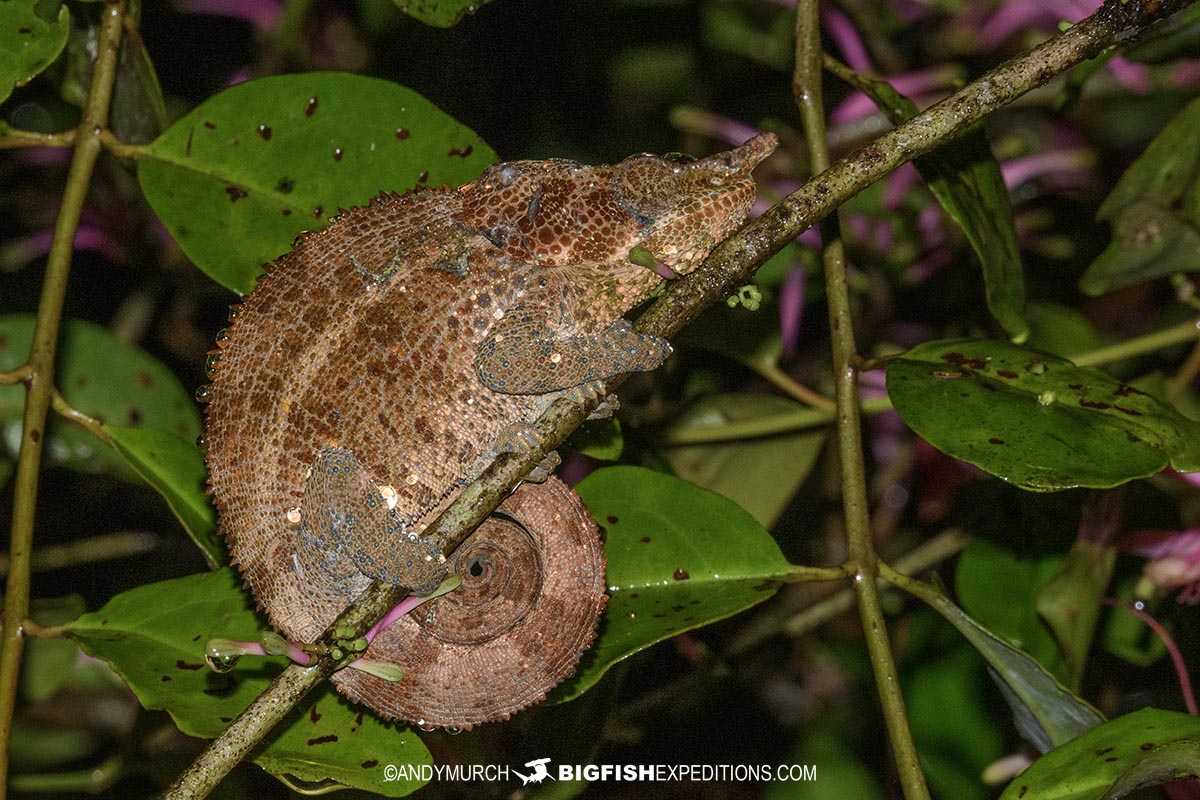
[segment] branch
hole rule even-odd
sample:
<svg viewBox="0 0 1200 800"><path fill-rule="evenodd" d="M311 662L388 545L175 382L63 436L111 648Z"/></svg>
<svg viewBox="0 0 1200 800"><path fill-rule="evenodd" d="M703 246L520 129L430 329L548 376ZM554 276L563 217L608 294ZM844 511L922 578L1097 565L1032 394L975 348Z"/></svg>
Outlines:
<svg viewBox="0 0 1200 800"><path fill-rule="evenodd" d="M73 138L74 153L53 235L38 310L25 384L27 388L15 482L8 578L4 603L2 642L0 646L0 799L4 796L8 782L8 756L24 640L22 624L28 614L32 545L40 465L45 438L47 412L53 398L56 349L75 236L94 169L101 147L97 133L105 127L114 84L125 9L123 0L113 0L102 11L97 55L91 85L80 123Z"/></svg>
<svg viewBox="0 0 1200 800"><path fill-rule="evenodd" d="M1050 81L1055 76L1092 57L1120 39L1192 4L1195 0L1166 0L1122 3L1118 0L1108 0L1096 13L1026 53L999 66L957 92L837 162L722 243L707 258L703 268L677 281L671 293L652 306L638 321L638 330L667 337L685 326L693 312L729 295L732 288L748 282L756 268L798 236L846 201L903 164L954 138L989 114Z"/></svg>
<svg viewBox="0 0 1200 800"><path fill-rule="evenodd" d="M775 207L722 243L697 271L673 283L670 291L638 319L637 330L665 337L674 333L711 303L726 296L729 287L744 284L760 264L817 221L898 166L948 140L993 111L1114 43L1122 33L1143 27L1190 4L1194 0L1161 0L1144 5L1109 0L1097 13L1030 52L997 68L941 103L831 166ZM325 655L310 668L287 667L252 705L214 740L170 789L169 798L203 798L237 762L283 718L305 693L342 665ZM542 445L521 456L506 454L497 459L424 531L449 554L538 462L588 416L596 401L575 402L562 397L533 424L543 438ZM334 628L348 626L360 636L407 594L403 590L375 583L337 618L321 639L332 645ZM612 391L621 381L607 382L605 391Z"/></svg>

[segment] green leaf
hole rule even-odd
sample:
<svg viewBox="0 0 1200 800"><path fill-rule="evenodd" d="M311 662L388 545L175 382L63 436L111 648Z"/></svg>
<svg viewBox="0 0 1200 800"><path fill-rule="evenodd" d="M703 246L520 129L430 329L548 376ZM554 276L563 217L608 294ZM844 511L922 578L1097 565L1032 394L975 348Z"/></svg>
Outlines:
<svg viewBox="0 0 1200 800"><path fill-rule="evenodd" d="M430 26L447 28L456 24L469 14L475 13L480 7L491 0L392 0L401 11Z"/></svg>
<svg viewBox="0 0 1200 800"><path fill-rule="evenodd" d="M228 562L225 549L217 533L216 515L205 491L207 473L202 455L193 443L166 431L109 426L104 426L115 448L140 477L164 498L189 535L202 551L211 568Z"/></svg>
<svg viewBox="0 0 1200 800"><path fill-rule="evenodd" d="M932 193L946 212L962 229L981 262L989 310L1013 341L1020 343L1028 337L1029 328L1024 316L1025 294L1022 267L1009 195L982 124L975 124L959 136L913 162ZM858 76L853 81L854 87L866 93L894 124L905 122L917 116L918 107L885 82Z"/></svg>
<svg viewBox="0 0 1200 800"><path fill-rule="evenodd" d="M71 669L78 656L78 647L74 642L61 638L32 636L27 639L20 675L20 686L23 699L32 703L45 700L53 696L64 681L69 677ZM62 598L33 600L30 617L44 628L67 623L81 615L85 608L83 599L78 595L70 595Z"/></svg>
<svg viewBox="0 0 1200 800"><path fill-rule="evenodd" d="M1052 303L1030 303L1027 307L1027 316L1031 328L1030 335L1024 344L1027 348L1043 351L1066 358L1097 349L1113 342L1113 337L1101 333L1084 313L1073 308Z"/></svg>
<svg viewBox="0 0 1200 800"><path fill-rule="evenodd" d="M1080 486L1106 488L1153 474L1170 465L1183 472L1200 470L1200 426L1163 402L1094 368L1081 368L1062 358L1001 342L963 339L927 342L890 361L887 370L888 391L895 408L912 429L943 452L973 464L1024 489L1048 491Z"/></svg>
<svg viewBox="0 0 1200 800"><path fill-rule="evenodd" d="M597 682L614 663L661 640L730 616L771 597L779 587L803 570L787 563L771 536L746 512L727 499L664 474L636 467L611 467L595 471L574 488L604 530L609 600L603 613L599 637L574 677L550 695L559 702L575 698Z"/></svg>
<svg viewBox="0 0 1200 800"><path fill-rule="evenodd" d="M1160 64L1174 61L1179 58L1200 58L1200 6L1190 5L1163 22L1150 28L1129 47L1123 49L1121 55L1129 60L1150 64Z"/></svg>
<svg viewBox="0 0 1200 800"><path fill-rule="evenodd" d="M272 677L288 662L282 658L246 658L231 673L217 674L205 665L206 640L213 638L256 641L265 629L250 607L250 599L240 588L237 572L227 569L142 586L114 597L101 610L83 615L66 630L89 654L107 661L136 694L145 708L166 710L185 734L212 739L222 732L230 721L264 690ZM328 685L316 691L275 732L253 760L269 772L309 782L329 780L392 797L404 796L419 788L421 782L384 781L384 764L432 764L430 753L413 731L387 723L349 704Z"/></svg>
<svg viewBox="0 0 1200 800"><path fill-rule="evenodd" d="M1127 170L1099 210L1098 218L1112 224L1114 237L1112 242L1083 275L1080 284L1085 294L1098 295L1109 290L1171 274L1197 270L1196 252L1200 252L1200 149L1194 144L1200 133L1200 100L1194 100L1176 116Z"/></svg>
<svg viewBox="0 0 1200 800"><path fill-rule="evenodd" d="M138 176L148 201L188 256L215 281L243 294L250 291L262 265L284 252L299 231L320 228L342 207L364 205L382 190L401 191L419 186L458 186L472 179L497 158L491 149L475 134L411 90L386 81L340 73L317 72L264 78L233 86L201 104L146 147L138 164Z"/></svg>
<svg viewBox="0 0 1200 800"><path fill-rule="evenodd" d="M751 513L760 524L768 528L773 525L809 474L823 446L826 431L819 429L767 436L749 436L736 440L670 447L664 453L676 475L692 483L729 498ZM671 428L668 436L685 435L689 432L719 431L731 423L752 423L780 415L794 413L804 407L789 399L765 394L730 394L705 397L686 411Z"/></svg>
<svg viewBox="0 0 1200 800"><path fill-rule="evenodd" d="M615 416L608 419L587 421L574 432L563 445L564 450L577 452L602 461L617 461L623 452L624 443L619 421Z"/></svg>
<svg viewBox="0 0 1200 800"><path fill-rule="evenodd" d="M104 423L167 431L193 443L202 431L199 415L191 395L165 366L140 349L121 340L102 327L86 321L67 320L60 339L56 383L69 405ZM126 481L141 483L138 474L115 452L90 433L54 417L48 426L46 450L49 462L86 472L109 472ZM11 370L26 363L32 342L34 318L31 314L0 316L0 370ZM15 457L25 397L24 386L0 386L0 425L9 456Z"/></svg>
<svg viewBox="0 0 1200 800"><path fill-rule="evenodd" d="M966 643L956 640L957 648L939 658L922 662L919 669L910 668L904 682L905 703L923 768L935 796L965 800L984 800L994 794L981 783L979 776L987 765L1003 755L1003 736L985 701L986 679L980 667L979 656Z"/></svg>
<svg viewBox="0 0 1200 800"><path fill-rule="evenodd" d="M66 44L69 28L69 13L65 3L56 9L41 0L8 0L0 5L0 103L7 99L15 88L23 86L40 73L56 59Z"/></svg>
<svg viewBox="0 0 1200 800"><path fill-rule="evenodd" d="M1098 726L1042 756L1006 788L1000 800L1101 800L1115 800L1141 788L1170 780L1200 776L1200 719L1186 714L1150 708L1144 708Z"/></svg>
<svg viewBox="0 0 1200 800"><path fill-rule="evenodd" d="M110 126L118 139L127 144L143 144L152 140L167 127L168 118L164 99L155 69L139 33L135 30L126 33L122 38L110 112Z"/></svg>
<svg viewBox="0 0 1200 800"><path fill-rule="evenodd" d="M1091 541L1081 539L1075 542L1059 572L1039 589L1036 596L1036 608L1055 636L1075 687L1080 685L1087 656L1090 650L1106 592L1116 560L1115 548Z"/></svg>
<svg viewBox="0 0 1200 800"><path fill-rule="evenodd" d="M978 623L947 598L939 596L922 597L970 642L988 663L1014 714L1016 724L1021 734L1043 752L1068 741L1105 720L1098 711L1065 688L1028 655L1000 638Z"/></svg>
<svg viewBox="0 0 1200 800"><path fill-rule="evenodd" d="M1036 605L1037 591L1060 570L1063 560L1059 555L1032 559L1019 559L1009 552L985 540L974 539L962 553L955 568L955 592L962 607L976 621L1038 661L1046 670L1061 680L1067 677L1066 665L1053 635L1038 615Z"/></svg>

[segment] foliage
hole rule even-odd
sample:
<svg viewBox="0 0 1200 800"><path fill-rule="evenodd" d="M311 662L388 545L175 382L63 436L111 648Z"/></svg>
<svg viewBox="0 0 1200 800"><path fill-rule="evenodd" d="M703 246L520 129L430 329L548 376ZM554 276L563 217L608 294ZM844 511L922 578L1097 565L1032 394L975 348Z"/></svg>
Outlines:
<svg viewBox="0 0 1200 800"><path fill-rule="evenodd" d="M266 797L343 787L390 796L456 796L468 784L428 778L433 765L612 764L767 765L770 774L745 786L723 777L711 791L770 797L883 797L895 781L887 748L911 734L934 797L1102 798L1196 773L1200 737L1187 678L1200 638L1193 602L1200 597L1200 465L1196 272L1200 263L1200 6L1192 6L1139 38L1073 68L1058 85L1020 98L856 195L836 195L848 267L831 258L835 217L779 248L729 304L709 309L676 336L677 359L622 388L621 423L589 423L566 444L564 470L605 532L609 599L597 641L575 674L541 706L469 733L431 733L374 719L324 687L303 701L222 785L224 796ZM0 697L16 731L6 754L12 790L28 795L158 796L199 750L192 737L217 737L287 661L247 658L221 674L204 665L210 639L259 640L268 628L229 566L205 489L195 389L231 304L296 236L383 192L466 183L496 159L563 157L606 163L638 151L719 151L763 128L780 134L781 151L758 170L760 209L779 203L809 177L811 127L792 102L797 9L764 0L598 3L437 0L140 4L11 0L0 4L0 382L0 519L16 533L33 518L30 475L38 481L33 591L17 538L5 603L30 619L16 697ZM850 159L888 124L934 125L930 103L1059 29L1056 15L1030 0L930 4L829 0L819 11L830 59L824 79L831 156ZM829 356L853 345L867 467ZM887 586L885 627L846 611L872 592L868 532ZM27 432L29 399L46 386L46 341L57 350L52 416ZM581 778L526 787L527 796L574 796L587 788ZM902 687L907 714L876 700L876 682ZM777 766L816 765L816 782L778 780ZM18 459L35 433L46 451L38 474ZM862 490L871 515L869 532L841 502ZM594 787L603 796L638 797L646 786L621 782ZM482 796L509 796L516 779L468 785ZM67 299L56 298L53 274L73 252ZM83 124L106 86L107 124ZM107 55L100 46L118 14L122 43ZM846 302L854 330L829 321ZM1013 757L1030 770L1009 782ZM104 149L94 169L79 155Z"/></svg>

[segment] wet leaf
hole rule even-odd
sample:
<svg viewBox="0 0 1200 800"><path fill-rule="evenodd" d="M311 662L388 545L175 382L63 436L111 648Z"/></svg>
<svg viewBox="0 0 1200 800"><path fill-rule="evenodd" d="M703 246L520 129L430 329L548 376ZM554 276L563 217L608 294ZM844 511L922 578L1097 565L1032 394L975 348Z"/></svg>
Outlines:
<svg viewBox="0 0 1200 800"><path fill-rule="evenodd" d="M141 478L164 498L189 535L201 550L211 567L228 563L226 551L217 533L216 516L205 490L207 474L202 455L192 441L185 440L169 432L159 430L104 426L115 448Z"/></svg>
<svg viewBox="0 0 1200 800"><path fill-rule="evenodd" d="M1002 342L964 339L927 342L888 363L888 392L897 411L912 429L940 450L1028 490L1049 491L1079 486L1106 488L1156 473L1168 465L1185 472L1200 470L1200 426L1161 401L1098 370L1076 366L1064 359Z"/></svg>
<svg viewBox="0 0 1200 800"><path fill-rule="evenodd" d="M1058 573L1042 585L1036 596L1036 605L1038 612L1053 632L1072 678L1072 685L1078 687L1092 642L1116 559L1116 549L1092 541L1080 540L1075 543Z"/></svg>
<svg viewBox="0 0 1200 800"><path fill-rule="evenodd" d="M233 569L227 569L142 586L116 596L101 609L78 618L66 632L90 654L108 662L136 694L145 708L166 710L185 734L207 738L218 736L288 662L282 658L245 658L231 673L217 674L205 666L205 643L212 637L256 641L266 628L254 613ZM392 797L404 796L419 788L421 782L384 781L384 765L431 764L432 758L420 739L409 729L382 722L373 715L348 704L329 685L312 693L273 734L269 742L253 759L271 774L292 776L306 782L329 780Z"/></svg>
<svg viewBox="0 0 1200 800"><path fill-rule="evenodd" d="M1200 719L1186 714L1151 708L1144 708L1097 726L1042 756L1008 786L1000 800L1016 800L1023 798L1042 800L1111 800L1123 797L1140 788L1175 779L1200 776Z"/></svg>
<svg viewBox="0 0 1200 800"><path fill-rule="evenodd" d="M285 252L299 231L321 229L340 207L362 206L383 190L400 192L420 186L458 186L476 177L496 156L475 133L448 116L410 89L382 80L339 73L308 73L264 78L236 85L202 103L147 146L137 170L146 198L188 256L215 281L244 294L251 289L263 265Z"/></svg>
<svg viewBox="0 0 1200 800"><path fill-rule="evenodd" d="M736 440L670 447L664 452L676 476L733 500L767 529L773 525L809 474L822 449L826 432L822 429L781 434L744 437ZM748 423L797 412L805 407L787 398L761 394L729 394L704 398L687 410L670 429L668 437L721 429L731 423Z"/></svg>
<svg viewBox="0 0 1200 800"><path fill-rule="evenodd" d="M1127 170L1098 211L1098 219L1111 223L1114 240L1082 276L1080 286L1088 295L1097 295L1113 289L1167 275L1192 271L1197 268L1196 253L1200 251L1200 149L1194 144L1200 133L1200 100L1194 100L1177 115Z"/></svg>
<svg viewBox="0 0 1200 800"><path fill-rule="evenodd" d="M1029 328L1024 316L1025 296L1023 273L1009 195L983 126L977 123L961 135L913 161L930 190L946 212L962 229L981 262L989 310L1012 340L1019 343L1027 339ZM854 86L867 94L895 125L917 117L918 107L885 82L861 78Z"/></svg>
<svg viewBox="0 0 1200 800"><path fill-rule="evenodd" d="M101 422L170 432L190 443L201 433L200 417L192 398L169 369L142 350L119 339L105 329L88 321L67 320L60 339L56 384L70 405ZM130 482L141 482L139 477L116 452L88 432L53 415L48 426L46 451L49 462L85 472L105 472ZM26 362L32 341L34 320L33 315L0 316L0 370L12 370ZM15 457L18 446L25 391L23 386L0 386L0 424L7 457Z"/></svg>
<svg viewBox="0 0 1200 800"><path fill-rule="evenodd" d="M7 99L15 88L23 86L40 73L56 59L66 44L69 28L69 13L65 3L54 10L52 16L43 16L48 5L38 0L8 0L0 5L0 103Z"/></svg>
<svg viewBox="0 0 1200 800"><path fill-rule="evenodd" d="M474 14L478 8L491 0L393 0L396 6L405 13L431 26L445 28L455 25L469 14Z"/></svg>
<svg viewBox="0 0 1200 800"><path fill-rule="evenodd" d="M611 467L595 471L575 487L591 513L604 530L609 600L603 614L598 640L585 657L576 675L550 695L557 701L573 699L595 684L614 663L663 639L723 619L769 598L801 569L787 563L771 536L745 511L727 499L667 475L636 467Z"/></svg>
<svg viewBox="0 0 1200 800"><path fill-rule="evenodd" d="M986 660L1014 714L1015 722L1020 733L1043 753L1064 743L1104 721L1098 711L1065 688L1030 656L1006 642L978 623L946 597L926 598L931 606L962 634Z"/></svg>

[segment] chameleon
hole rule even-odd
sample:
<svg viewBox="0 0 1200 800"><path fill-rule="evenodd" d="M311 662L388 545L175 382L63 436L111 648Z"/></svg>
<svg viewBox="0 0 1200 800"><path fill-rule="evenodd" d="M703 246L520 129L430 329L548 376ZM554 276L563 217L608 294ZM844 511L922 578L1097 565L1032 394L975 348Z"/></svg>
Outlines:
<svg viewBox="0 0 1200 800"><path fill-rule="evenodd" d="M469 728L530 706L571 673L592 641L606 599L603 552L598 529L573 491L553 477L532 475L451 555L420 536L423 529L499 452L531 446L531 421L563 392L597 391L606 377L656 368L671 351L665 340L635 332L624 315L658 291L668 274L686 274L743 221L756 195L752 171L778 144L773 134L760 134L735 149L697 160L641 153L614 165L588 166L565 159L514 161L494 165L464 187L381 194L366 206L342 212L320 233L304 233L272 264L240 305L211 355L205 435L209 485L234 565L272 625L294 642L312 642L373 579L387 581L426 595L451 571L462 580L460 587L419 607L379 633L362 657L401 667L399 681L345 668L332 676L340 691L384 716L428 727Z"/></svg>

